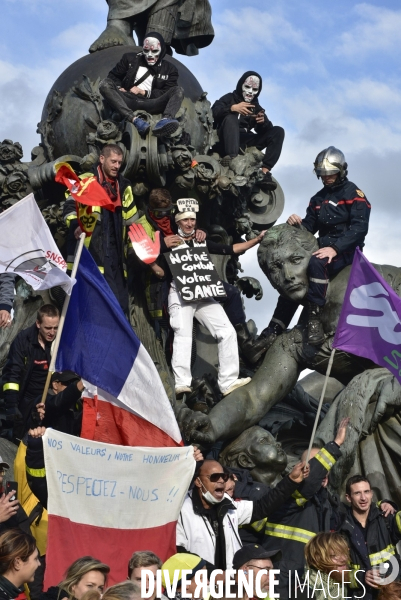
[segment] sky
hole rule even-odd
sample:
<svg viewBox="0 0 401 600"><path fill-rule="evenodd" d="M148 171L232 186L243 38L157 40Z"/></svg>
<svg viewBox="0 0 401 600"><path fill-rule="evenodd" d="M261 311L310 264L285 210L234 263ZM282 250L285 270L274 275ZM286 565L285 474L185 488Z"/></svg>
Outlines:
<svg viewBox="0 0 401 600"><path fill-rule="evenodd" d="M334 3L317 3L313 0L211 0L215 35L213 43L196 57L176 57L190 68L212 101L232 90L243 71L257 70L264 77L260 102L272 122L285 128L286 134L282 155L273 172L283 188L286 198L284 211L278 222L284 222L292 212L304 216L309 198L322 187L313 172L313 162L319 151L330 145L340 148L345 154L349 167L349 177L366 195L372 205L370 228L366 241L365 251L369 261L401 266L399 243L401 144L401 46L398 38L401 27L401 8L399 2L387 0L368 2L338 0ZM28 161L31 149L41 141L35 132L47 93L60 73L84 54L106 25L107 0L3 0L0 33L0 141L6 138L21 142ZM260 330L267 326L278 296L257 266L254 251L249 251L241 260L245 273L259 278L265 291L262 301L246 300L247 315L255 320Z"/></svg>

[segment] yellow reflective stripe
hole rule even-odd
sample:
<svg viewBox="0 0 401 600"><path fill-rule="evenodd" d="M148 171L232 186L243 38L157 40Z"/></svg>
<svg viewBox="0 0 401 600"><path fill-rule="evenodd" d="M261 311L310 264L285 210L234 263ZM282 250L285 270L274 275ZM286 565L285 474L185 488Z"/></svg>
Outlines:
<svg viewBox="0 0 401 600"><path fill-rule="evenodd" d="M101 273L104 274L104 267L98 265L98 268Z"/></svg>
<svg viewBox="0 0 401 600"><path fill-rule="evenodd" d="M137 208L134 204L134 206L132 209L128 210L123 210L123 217L125 221L127 221L133 217L137 212Z"/></svg>
<svg viewBox="0 0 401 600"><path fill-rule="evenodd" d="M124 276L127 280L128 275L127 271L124 269L123 274L124 272Z"/></svg>
<svg viewBox="0 0 401 600"><path fill-rule="evenodd" d="M397 512L395 518L398 529L401 534L401 511L399 512Z"/></svg>
<svg viewBox="0 0 401 600"><path fill-rule="evenodd" d="M395 547L391 544L384 549L379 552L369 555L369 559L372 566L375 566L389 559L389 555L395 555Z"/></svg>
<svg viewBox="0 0 401 600"><path fill-rule="evenodd" d="M3 391L12 390L19 391L20 387L18 383L7 383L3 385Z"/></svg>
<svg viewBox="0 0 401 600"><path fill-rule="evenodd" d="M34 477L45 477L46 475L46 469L44 468L38 469L34 469L27 466L26 467L26 472Z"/></svg>
<svg viewBox="0 0 401 600"><path fill-rule="evenodd" d="M150 310L149 313L151 317L156 318L161 318L163 315L163 311L159 309L160 310Z"/></svg>
<svg viewBox="0 0 401 600"><path fill-rule="evenodd" d="M67 262L67 269L68 271L72 271L73 266L73 262Z"/></svg>
<svg viewBox="0 0 401 600"><path fill-rule="evenodd" d="M315 532L310 531L298 528L287 526L280 524L274 524L267 521L265 529L265 534L270 536L298 541L305 544L316 535Z"/></svg>
<svg viewBox="0 0 401 600"><path fill-rule="evenodd" d="M348 584L351 589L354 589L359 587L358 581L356 579L356 572L361 570L361 569L360 565L352 564L349 565L352 570L349 575L350 579L349 583Z"/></svg>
<svg viewBox="0 0 401 600"><path fill-rule="evenodd" d="M329 471L334 465L336 463L336 459L324 448L322 448L315 456L316 459L322 464L325 469Z"/></svg>
<svg viewBox="0 0 401 600"><path fill-rule="evenodd" d="M124 208L128 208L134 201L134 197L133 195L131 186L127 186L127 187L124 192L123 197L122 203Z"/></svg>
<svg viewBox="0 0 401 600"><path fill-rule="evenodd" d="M267 522L267 518L265 518L265 519L251 523L250 526L253 529L258 532L262 531L264 529Z"/></svg>
<svg viewBox="0 0 401 600"><path fill-rule="evenodd" d="M292 495L298 506L302 507L308 500L308 499L302 496L298 490L295 490L295 491Z"/></svg>
<svg viewBox="0 0 401 600"><path fill-rule="evenodd" d="M66 216L65 221L66 225L69 226L72 220L76 220L77 218L77 216L75 212L72 212Z"/></svg>

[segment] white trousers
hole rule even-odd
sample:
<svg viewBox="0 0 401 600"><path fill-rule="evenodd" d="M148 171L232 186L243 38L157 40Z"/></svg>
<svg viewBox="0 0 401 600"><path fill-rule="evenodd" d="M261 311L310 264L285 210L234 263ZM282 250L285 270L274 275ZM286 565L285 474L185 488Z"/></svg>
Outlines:
<svg viewBox="0 0 401 600"><path fill-rule="evenodd" d="M170 317L170 324L174 332L174 336L172 360L172 367L175 379L175 387L190 386L192 381L191 368L192 336L194 316L207 329L217 342L219 366L218 373L218 384L221 392L226 391L239 376L239 358L236 332L221 305L215 300L211 299L206 302L184 302L173 284L170 290L168 300L168 310Z"/></svg>

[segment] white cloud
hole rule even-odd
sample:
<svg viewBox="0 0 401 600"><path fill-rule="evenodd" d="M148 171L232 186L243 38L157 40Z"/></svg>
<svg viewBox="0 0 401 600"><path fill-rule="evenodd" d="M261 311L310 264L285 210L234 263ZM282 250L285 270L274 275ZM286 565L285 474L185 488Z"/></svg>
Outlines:
<svg viewBox="0 0 401 600"><path fill-rule="evenodd" d="M361 19L354 26L340 36L340 42L337 48L337 54L346 56L348 60L359 62L369 54L388 53L397 52L399 48L399 40L401 25L401 10L392 10L383 6L364 3L354 6L354 13Z"/></svg>

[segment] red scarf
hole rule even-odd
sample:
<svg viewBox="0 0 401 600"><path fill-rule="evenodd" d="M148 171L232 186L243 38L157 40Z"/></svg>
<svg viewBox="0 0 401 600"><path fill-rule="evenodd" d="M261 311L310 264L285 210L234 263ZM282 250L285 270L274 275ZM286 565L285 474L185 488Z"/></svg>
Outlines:
<svg viewBox="0 0 401 600"><path fill-rule="evenodd" d="M120 207L122 205L121 202L119 184L118 179L112 179L107 177L104 172L101 166L99 164L98 169L98 176L99 182L105 190L109 197L115 205L116 207Z"/></svg>
<svg viewBox="0 0 401 600"><path fill-rule="evenodd" d="M165 237L170 235L174 235L174 233L171 228L171 222L169 217L167 216L156 218L151 212L149 213L151 217L156 223L159 228L162 232Z"/></svg>

